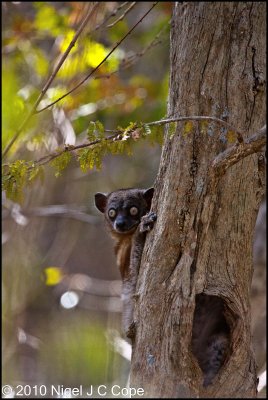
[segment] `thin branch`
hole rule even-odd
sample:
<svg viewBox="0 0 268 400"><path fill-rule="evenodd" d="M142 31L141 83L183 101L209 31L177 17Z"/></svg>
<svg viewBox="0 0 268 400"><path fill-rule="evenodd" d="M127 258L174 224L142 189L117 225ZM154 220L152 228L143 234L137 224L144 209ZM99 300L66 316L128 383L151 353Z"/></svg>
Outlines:
<svg viewBox="0 0 268 400"><path fill-rule="evenodd" d="M138 2L132 2L131 4L118 19L112 23L108 25L107 24L107 28L110 28L114 26L124 18L131 10L137 3Z"/></svg>
<svg viewBox="0 0 268 400"><path fill-rule="evenodd" d="M167 124L172 122L194 120L209 120L225 125L237 133L236 129L225 121L215 117L203 116L188 116L190 117L185 117L169 118L160 120L141 124L140 128L144 127L145 125L149 126L162 125ZM100 143L104 139L97 139L91 142L82 144L75 146L65 146L65 148L61 150L45 156L33 162L35 166L38 165L43 165L48 163L54 159L58 157L65 152L72 152L79 149L93 146ZM109 141L118 141L122 140L123 136L122 131L111 131L109 132L114 132L113 134L105 138L104 140ZM242 133L238 134L242 137Z"/></svg>
<svg viewBox="0 0 268 400"><path fill-rule="evenodd" d="M91 34L95 32L105 25L111 17L114 17L118 12L121 9L130 2L124 2L124 3L120 5L109 14L104 20L93 29L89 32Z"/></svg>
<svg viewBox="0 0 268 400"><path fill-rule="evenodd" d="M244 158L261 150L266 143L266 125L265 125L256 133L254 133L250 138L245 139L243 143L238 143L234 145L218 155L214 160L212 164L213 170L216 176L220 176L224 174L226 170Z"/></svg>
<svg viewBox="0 0 268 400"><path fill-rule="evenodd" d="M194 121L205 120L203 121L208 120L225 125L227 127L231 130L232 130L237 134L237 138L239 142L243 142L243 136L241 132L240 132L234 127L230 124L223 120L215 117L207 116L189 116L187 117L180 117L163 119L159 121L154 121L146 124L146 125L151 126L164 124L173 122L184 121L192 120Z"/></svg>
<svg viewBox="0 0 268 400"><path fill-rule="evenodd" d="M60 69L67 57L70 52L74 46L78 38L87 24L90 18L94 12L99 3L95 3L93 7L87 14L85 18L82 22L80 26L75 34L68 47L64 53L59 61L59 62L51 76L48 80L41 92L34 106L35 110L38 105L43 97L45 93L53 81L56 75Z"/></svg>
<svg viewBox="0 0 268 400"><path fill-rule="evenodd" d="M97 224L100 220L98 216L90 215L84 211L84 208L71 208L67 206L63 205L53 205L45 207L37 207L27 210L21 212L27 217L35 216L36 217L60 217L73 219L91 224Z"/></svg>
<svg viewBox="0 0 268 400"><path fill-rule="evenodd" d="M142 50L134 54L127 58L122 60L121 64L118 69L112 72L107 74L98 75L93 79L98 79L109 78L113 75L132 66L148 51L152 48L160 43L161 43L161 39L159 39L160 37L167 28L163 27L158 33L150 43Z"/></svg>
<svg viewBox="0 0 268 400"><path fill-rule="evenodd" d="M65 148L61 150L48 155L43 157L40 159L33 162L35 165L42 165L46 164L54 159L58 157L65 152L71 152L82 148L89 147L90 147L99 143L104 139L96 139L94 141L75 146L65 146ZM118 132L114 134L113 134L103 140L110 141L112 140L117 141L122 139L122 132Z"/></svg>
<svg viewBox="0 0 268 400"><path fill-rule="evenodd" d="M11 207L9 204L6 208L7 212L3 214L3 219L9 218L13 218L18 224L18 217L22 217L26 218L37 217L60 217L73 219L91 224L97 224L100 220L98 216L90 215L84 211L86 211L86 207L78 207L72 208L66 205L53 205L41 207L36 207L28 209L21 209L16 203L15 206L12 202Z"/></svg>
<svg viewBox="0 0 268 400"><path fill-rule="evenodd" d="M14 136L8 144L3 152L2 157L4 159L10 149L28 123L32 116L36 113L36 109L39 104L53 81L56 75L60 69L67 57L89 20L99 3L96 3L88 12L85 18L81 23L74 37L66 50L59 61L59 62L54 71L44 86L38 98L25 119L19 128Z"/></svg>
<svg viewBox="0 0 268 400"><path fill-rule="evenodd" d="M123 8L123 7L129 3L130 2L125 2L121 4L121 6L120 4L116 10L116 12Z"/></svg>
<svg viewBox="0 0 268 400"><path fill-rule="evenodd" d="M136 28L138 24L140 24L143 20L157 4L159 2L154 2L152 6L143 16L126 34L112 49L107 55L90 73L81 81L69 91L65 93L65 94L43 108L37 111L36 110L36 114L41 112L49 108L67 96L72 93L76 90L88 80L93 74L108 58L115 50L130 34Z"/></svg>
<svg viewBox="0 0 268 400"><path fill-rule="evenodd" d="M66 146L62 149L54 152L32 162L33 166L30 166L29 169L30 170L36 166L44 165L48 163L54 159L60 156L65 152L73 152L79 149L90 147L100 143L104 140L107 141L118 141L123 140L124 132L117 130L110 130L106 129L105 132L113 132L113 135L108 136L104 139L97 139L93 141L75 146ZM238 131L231 125L225 121L215 117L205 116L191 116L187 117L168 118L156 121L140 124L139 129L145 126L149 126L164 125L173 122L193 120L197 121L200 120L210 120L217 123L222 124L226 126L231 129L238 134ZM239 133L239 136L242 137L242 133ZM3 165L8 167L8 163ZM238 140L238 143L241 143L241 141ZM128 133L131 135L131 132Z"/></svg>
<svg viewBox="0 0 268 400"><path fill-rule="evenodd" d="M121 293L121 288L122 284L120 280L106 280L93 278L87 275L83 274L71 274L66 276L65 276L61 282L62 286L69 290L75 290L84 291L88 293L96 296L109 297L120 297Z"/></svg>

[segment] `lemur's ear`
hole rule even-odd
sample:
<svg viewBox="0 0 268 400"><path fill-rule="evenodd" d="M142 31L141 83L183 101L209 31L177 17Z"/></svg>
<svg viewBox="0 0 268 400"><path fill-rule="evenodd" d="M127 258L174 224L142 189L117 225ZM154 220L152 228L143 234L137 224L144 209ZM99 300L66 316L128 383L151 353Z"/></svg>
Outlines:
<svg viewBox="0 0 268 400"><path fill-rule="evenodd" d="M145 199L147 203L149 209L151 207L151 203L153 196L154 192L154 188L152 187L148 189L147 189L143 192L143 196Z"/></svg>
<svg viewBox="0 0 268 400"><path fill-rule="evenodd" d="M107 203L107 195L99 192L95 194L95 205L100 212L104 213Z"/></svg>

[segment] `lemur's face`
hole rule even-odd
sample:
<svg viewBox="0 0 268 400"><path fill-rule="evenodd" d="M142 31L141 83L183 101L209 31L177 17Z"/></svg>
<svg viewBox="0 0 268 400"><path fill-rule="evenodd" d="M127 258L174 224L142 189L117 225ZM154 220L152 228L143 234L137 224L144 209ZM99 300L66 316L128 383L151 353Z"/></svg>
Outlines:
<svg viewBox="0 0 268 400"><path fill-rule="evenodd" d="M108 195L101 193L95 193L95 205L101 212L105 214L105 217L113 231L122 234L130 234L134 232L143 215L145 215L150 209L154 189L151 188L146 190L140 189L122 189L112 192Z"/></svg>

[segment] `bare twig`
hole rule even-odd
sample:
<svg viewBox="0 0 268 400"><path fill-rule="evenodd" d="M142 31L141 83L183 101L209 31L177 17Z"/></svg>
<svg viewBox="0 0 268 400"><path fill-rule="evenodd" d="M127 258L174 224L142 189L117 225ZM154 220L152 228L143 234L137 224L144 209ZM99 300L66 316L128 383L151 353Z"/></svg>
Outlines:
<svg viewBox="0 0 268 400"><path fill-rule="evenodd" d="M75 146L67 146L63 149L57 152L55 152L46 156L45 156L38 160L34 161L35 166L38 165L42 165L46 164L54 159L58 157L65 152L71 152L82 148L89 147L93 146L101 142L103 139L96 139L94 141ZM104 140L109 141L113 140L117 141L122 139L122 132L118 132L112 135L111 135L104 139Z"/></svg>
<svg viewBox="0 0 268 400"><path fill-rule="evenodd" d="M36 207L28 209L23 209L16 203L10 202L6 208L7 212L3 213L3 219L9 218L13 218L17 223L19 218L14 218L18 215L25 218L38 217L60 217L73 219L91 224L97 224L101 219L97 216L91 215L87 213L85 207L71 207L67 205L52 205L41 207Z"/></svg>
<svg viewBox="0 0 268 400"><path fill-rule="evenodd" d="M39 217L60 217L73 219L91 224L97 224L100 220L99 216L90 215L85 212L85 207L80 207L72 208L65 205L51 205L44 207L36 207L28 210L22 211L25 216L28 217L34 216Z"/></svg>
<svg viewBox="0 0 268 400"><path fill-rule="evenodd" d="M108 74L104 74L96 76L94 79L98 79L109 78L113 75L134 65L145 53L158 44L161 43L161 39L159 39L160 37L166 29L166 27L163 27L158 33L150 43L142 50L132 55L126 59L123 59L118 69Z"/></svg>
<svg viewBox="0 0 268 400"><path fill-rule="evenodd" d="M43 97L45 93L51 84L59 70L63 64L67 57L70 52L74 46L78 38L87 24L89 20L99 3L96 3L87 14L85 18L82 22L66 50L59 61L59 62L51 76L48 80L41 92L34 106L35 110L38 105Z"/></svg>
<svg viewBox="0 0 268 400"><path fill-rule="evenodd" d="M237 136L239 142L243 142L243 137L241 132L240 132L234 127L230 124L223 120L215 117L207 116L188 116L186 117L179 117L163 119L159 121L155 121L147 123L148 126L160 125L173 122L184 121L192 120L195 121L204 121L209 120L224 125L235 132Z"/></svg>
<svg viewBox="0 0 268 400"><path fill-rule="evenodd" d="M244 140L244 143L238 143L234 145L218 155L214 160L212 164L213 172L218 176L223 175L226 171L229 168L244 158L248 156L261 150L266 142L266 125L265 125L256 133L255 133L250 137Z"/></svg>
<svg viewBox="0 0 268 400"><path fill-rule="evenodd" d="M139 23L140 24L143 20L157 4L159 2L154 2L152 6L143 16L124 36L112 49L107 55L90 73L81 81L69 91L67 92L62 96L57 99L53 102L49 104L45 107L35 112L39 113L49 108L79 88L86 81L90 78L93 74L109 57L115 50L130 34L136 27Z"/></svg>
<svg viewBox="0 0 268 400"><path fill-rule="evenodd" d="M108 21L110 18L115 16L121 8L122 9L126 4L127 6L128 2L124 2L124 3L120 5L109 14L104 20L93 29L89 32L91 34L95 32L101 28L101 27L105 26Z"/></svg>
<svg viewBox="0 0 268 400"><path fill-rule="evenodd" d="M108 25L107 24L107 28L110 28L114 26L126 16L137 3L138 2L132 2L131 4L118 19L112 23Z"/></svg>
<svg viewBox="0 0 268 400"><path fill-rule="evenodd" d="M90 294L97 296L110 297L120 297L121 293L121 285L122 287L121 281L117 280L105 280L93 278L87 275L83 274L70 274L65 277L61 282L62 286L69 290L74 290L83 291Z"/></svg>
<svg viewBox="0 0 268 400"><path fill-rule="evenodd" d="M38 106L45 94L67 57L89 20L99 3L96 3L88 12L86 16L80 25L74 37L66 50L59 61L59 62L54 71L44 86L38 98L25 119L19 128L14 136L8 144L3 152L2 157L4 159L10 149L28 123L31 118L35 113Z"/></svg>

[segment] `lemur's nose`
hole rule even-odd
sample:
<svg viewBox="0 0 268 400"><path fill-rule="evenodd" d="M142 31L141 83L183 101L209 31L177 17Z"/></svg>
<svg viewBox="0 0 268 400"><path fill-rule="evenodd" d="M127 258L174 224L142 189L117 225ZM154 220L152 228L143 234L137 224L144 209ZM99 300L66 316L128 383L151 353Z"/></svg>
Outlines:
<svg viewBox="0 0 268 400"><path fill-rule="evenodd" d="M122 229L126 227L126 221L124 217L119 217L121 216L117 217L116 222L115 220L115 225L116 229Z"/></svg>

